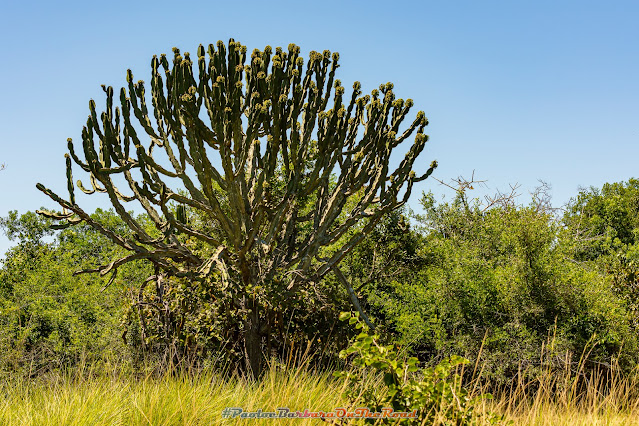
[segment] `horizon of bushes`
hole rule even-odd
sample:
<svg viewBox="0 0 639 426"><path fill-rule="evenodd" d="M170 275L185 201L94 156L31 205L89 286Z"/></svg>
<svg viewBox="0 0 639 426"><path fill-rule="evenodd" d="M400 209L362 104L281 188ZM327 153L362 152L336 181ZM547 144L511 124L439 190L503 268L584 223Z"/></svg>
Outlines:
<svg viewBox="0 0 639 426"><path fill-rule="evenodd" d="M543 191L534 194L526 205L508 197L490 205L471 199L461 190L451 202L436 201L432 194L424 194L420 202L424 210L420 215L406 210L390 213L342 263L344 272L376 329L386 340L399 346L404 354L433 365L454 354L482 365L485 380L504 385L523 368L531 374L549 367L559 370L575 364L587 354L586 370L616 365L629 372L639 363L637 327L639 323L639 180L632 180L581 190L560 212L551 206ZM140 335L140 313L131 301L139 295L140 284L153 272L142 262L127 264L113 283L94 274L73 275L74 271L111 261L119 250L86 225L59 231L50 230L51 222L31 212L20 215L14 211L0 221L0 226L15 245L7 251L0 265L0 372L31 377L85 363L115 362L135 367L150 362L167 363L166 353L152 344L153 336ZM306 312L283 312L287 335L282 337L290 349L307 348L322 365L341 365L338 355L355 333L338 322L338 312L352 310L348 296L339 284L328 279L322 282L322 297L310 296L303 306ZM167 296L167 303L180 308L183 334L172 341L175 346L193 348L187 360L201 366L223 364L232 358L221 345L219 324L201 293L207 289L184 286ZM114 228L126 229L114 212L99 209L94 212Z"/></svg>

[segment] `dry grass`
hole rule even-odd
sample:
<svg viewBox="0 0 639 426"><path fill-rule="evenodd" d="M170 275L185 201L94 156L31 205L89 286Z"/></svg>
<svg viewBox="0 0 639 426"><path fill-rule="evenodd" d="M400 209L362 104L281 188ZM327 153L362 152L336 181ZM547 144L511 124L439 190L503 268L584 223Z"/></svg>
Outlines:
<svg viewBox="0 0 639 426"><path fill-rule="evenodd" d="M139 380L128 377L111 376L103 374L89 374L85 379L60 376L35 383L5 383L0 386L0 424L6 425L183 425L248 424L246 420L229 420L221 418L221 410L226 407L241 407L247 410L274 410L279 407L288 407L292 410L310 408L333 409L342 403L341 390L328 373L314 374L302 368L282 372L272 369L261 382L255 383L239 378L222 378L214 374L186 375L170 375L160 378L147 377ZM278 423L302 425L311 423L301 420Z"/></svg>
<svg viewBox="0 0 639 426"><path fill-rule="evenodd" d="M639 381L636 374L624 375L614 366L585 374L580 367L574 371L568 363L563 371L553 371L549 369L543 372L534 380L515 380L509 389L495 391L496 398L485 405L487 409L504 414L516 424L537 425L639 425Z"/></svg>
<svg viewBox="0 0 639 426"><path fill-rule="evenodd" d="M288 407L292 410L330 410L348 405L342 396L343 384L333 378L330 372L314 372L304 365L297 367L272 367L258 384L238 377L230 378L212 373L166 375L162 377L151 376L136 378L113 369L108 372L85 369L81 374L52 376L36 381L7 380L0 385L0 425L214 425L253 424L256 420L222 419L221 412L224 407L241 407L247 411L263 410L274 411L279 407ZM479 411L501 413L516 425L639 425L639 381L636 375L622 375L614 365L589 376L584 375L583 363L573 366L568 362L561 371L549 368L532 380L515 379L508 389L497 390L495 399L483 401ZM267 424L325 424L313 419L262 420ZM478 395L486 389L478 380L471 383L474 394Z"/></svg>
<svg viewBox="0 0 639 426"><path fill-rule="evenodd" d="M523 425L639 425L639 370L629 373L624 373L616 362L609 365L590 362L589 357L594 347L594 335L575 365L570 354L566 353L560 356L554 351L555 336L550 334L548 340L541 350L540 365L544 366L534 376L522 368L508 386L488 389L496 396L493 400L487 400L481 410L502 414L514 424ZM472 393L481 394L487 387L479 384L481 380L472 380ZM472 376L481 376L476 363Z"/></svg>

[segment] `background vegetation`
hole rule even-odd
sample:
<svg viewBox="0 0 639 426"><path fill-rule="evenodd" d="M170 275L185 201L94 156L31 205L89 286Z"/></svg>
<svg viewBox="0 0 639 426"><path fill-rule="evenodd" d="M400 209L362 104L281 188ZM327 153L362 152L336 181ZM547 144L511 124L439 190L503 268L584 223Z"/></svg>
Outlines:
<svg viewBox="0 0 639 426"><path fill-rule="evenodd" d="M437 202L430 193L422 196L423 212L399 211L387 216L343 263L343 270L382 341L397 346L401 358L416 357L424 367L435 365L455 354L471 360L463 377L468 389L496 392L497 401L483 407L526 417L522 401L533 404L560 394L583 406L588 391L584 384L597 382L605 397L613 394L627 410L635 409L631 383L637 362L638 287L639 181L633 180L580 191L563 210L552 208L542 193L535 194L527 204L517 204L513 199L488 205L468 198L463 190L450 202ZM86 225L54 231L49 220L32 213L12 213L0 221L6 235L15 242L2 261L0 272L0 372L15 383L50 383L51 378L90 368L136 375L162 370L168 365L165 347L152 345L161 334L140 335L140 319L144 312L134 308L140 285L152 271L144 262L129 263L113 282L94 274L73 275L74 271L103 264L120 255L119 249ZM273 371L301 356L318 371L329 372L345 363L338 355L358 331L336 319L340 311L349 310L348 296L339 283L326 279L323 297L310 298L305 311L284 318L288 356L270 358ZM179 286L165 296L184 332L169 337L182 345L198 347L191 357L182 361L191 367L226 366L226 371L234 371L221 349L223 325L212 313L211 305L197 293L207 289ZM127 231L114 212L97 210L94 215L115 230ZM53 386L68 386L61 392L73 392L67 380ZM520 404L504 398L519 393Z"/></svg>

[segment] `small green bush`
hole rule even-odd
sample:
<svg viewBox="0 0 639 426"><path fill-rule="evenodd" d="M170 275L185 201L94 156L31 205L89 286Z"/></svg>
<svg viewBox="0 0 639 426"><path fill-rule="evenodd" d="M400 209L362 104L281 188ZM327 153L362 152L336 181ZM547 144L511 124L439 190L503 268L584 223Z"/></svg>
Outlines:
<svg viewBox="0 0 639 426"><path fill-rule="evenodd" d="M476 408L483 398L493 398L490 394L474 396L464 387L457 369L470 361L461 357L452 356L429 368L419 368L417 358L413 357L403 360L394 345L385 346L380 344L380 336L376 334L370 335L368 326L359 319L359 313L342 312L340 319L362 330L349 347L340 353L340 357L344 358L354 355L352 362L355 370L336 372L334 376L347 380L347 396L353 403L366 406L372 411L381 412L383 408L391 408L396 412L416 412L417 417L398 420L404 424L432 424L469 425L478 422L495 424L504 419ZM383 376L383 387L373 386L364 378L376 373ZM387 418L385 419L367 419L367 422L375 422L379 424L396 423L397 419Z"/></svg>

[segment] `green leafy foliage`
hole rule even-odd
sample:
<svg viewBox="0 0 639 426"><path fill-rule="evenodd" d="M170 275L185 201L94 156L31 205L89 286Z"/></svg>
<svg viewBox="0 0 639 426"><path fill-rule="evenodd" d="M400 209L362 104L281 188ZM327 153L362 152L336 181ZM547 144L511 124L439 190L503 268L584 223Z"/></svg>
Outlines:
<svg viewBox="0 0 639 426"><path fill-rule="evenodd" d="M575 235L573 250L573 256L579 261L593 260L618 251L634 251L630 248L639 242L639 180L631 179L627 182L607 183L600 189L592 187L588 189L581 190L578 195L569 202L562 220L567 230Z"/></svg>
<svg viewBox="0 0 639 426"><path fill-rule="evenodd" d="M624 300L627 308L631 313L634 329L639 331L639 180L630 178L627 182L605 183L601 189L593 188L581 190L578 195L571 200L562 219L566 234L570 235L570 256L576 261L584 263L604 274L617 296Z"/></svg>
<svg viewBox="0 0 639 426"><path fill-rule="evenodd" d="M525 206L496 206L486 209L477 202L468 202L460 197L448 203L437 203L430 194L421 199L426 213L416 217L422 238L415 255L422 265L403 275L376 280L365 290L367 302L374 315L395 338L419 357L435 361L454 354L459 354L474 360L479 356L486 377L498 382L506 382L523 369L533 375L542 368L539 354L551 351L556 359L569 358L576 362L593 343L590 368L620 357L628 368L634 364L636 358L637 338L629 321L628 305L611 289L608 277L597 269L575 261L571 255L573 241L568 233L558 224L553 215L536 204ZM564 362L559 361L555 367L560 369Z"/></svg>
<svg viewBox="0 0 639 426"><path fill-rule="evenodd" d="M342 262L341 268L365 312L372 318L380 331L431 367L456 355L480 362L484 379L504 385L521 370L531 377L548 368L560 370L588 355L584 371L615 363L627 370L637 363L639 295L639 263L633 207L637 195L636 182L607 185L604 189L581 192L560 220L537 204L484 207L460 198L438 204L430 194L421 199L426 212L409 224L403 209L386 215ZM242 340L248 310L237 302L237 289L221 280L216 270L199 283L176 277L146 280L158 272L138 261L121 267L118 276L72 275L78 270L91 270L119 258L126 253L85 223L62 231L50 230L51 220L29 212L21 216L12 211L0 224L16 245L6 253L0 268L0 340L4 350L0 358L1 369L35 374L65 365L74 365L84 359L128 358L149 361L158 355L164 363L177 353L188 361L209 362L212 358L238 366L246 356ZM291 352L313 348L321 360L333 362L351 334L348 324L337 321L338 313L351 308L345 287L332 275L298 289L288 290L287 274L277 272L268 285L249 285L240 293L257 299L261 323L262 352L269 358L281 358ZM195 210L171 205L182 222L215 236L215 226ZM91 216L109 230L132 238L131 232L116 213L98 210ZM176 232L174 236L200 258L211 258L211 248L186 233ZM136 218L153 238L159 236L151 223L143 217ZM341 243L325 247L322 256L331 256ZM346 239L361 230L362 223L348 232Z"/></svg>
<svg viewBox="0 0 639 426"><path fill-rule="evenodd" d="M115 248L88 227L81 227L54 233L48 227L50 221L31 212L21 215L11 211L9 216L0 220L0 224L17 244L5 254L0 271L0 370L29 375L35 375L62 367L71 367L82 362L100 362L109 359L122 359L128 352L121 338L121 321L126 299L125 295L126 287L146 272L142 265L133 265L123 269L117 281L107 287L108 280L94 275L72 276L76 270L96 266L116 255ZM118 217L110 212L98 211L93 215L108 223L118 227Z"/></svg>
<svg viewBox="0 0 639 426"><path fill-rule="evenodd" d="M482 412L479 416L476 406L484 398L492 398L489 394L473 396L462 385L459 368L470 361L457 356L452 356L439 362L435 367L420 368L418 359L414 356L404 360L394 345L382 345L378 334L370 335L368 326L359 319L359 314L344 312L339 317L361 331L355 338L351 346L339 353L342 358L352 357L353 370L337 372L335 376L347 380L347 395L354 404L366 406L372 411L381 412L383 408L392 408L396 412L417 412L417 417L400 420L404 424L435 424L468 425L483 421L483 423L496 423L502 419L490 413ZM364 377L377 374L383 378L383 387L373 386ZM369 422L396 424L398 419L368 419Z"/></svg>

